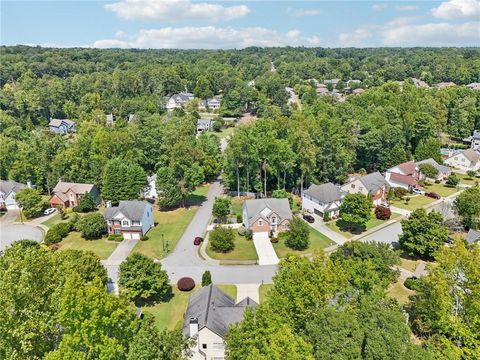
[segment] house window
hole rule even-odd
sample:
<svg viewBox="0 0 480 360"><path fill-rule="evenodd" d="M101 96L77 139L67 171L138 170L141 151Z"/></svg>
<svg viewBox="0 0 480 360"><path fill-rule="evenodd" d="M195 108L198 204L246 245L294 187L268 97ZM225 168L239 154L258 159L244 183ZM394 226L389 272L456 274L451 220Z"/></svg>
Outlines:
<svg viewBox="0 0 480 360"><path fill-rule="evenodd" d="M360 191L363 191L363 187L361 185L359 188Z"/></svg>
<svg viewBox="0 0 480 360"><path fill-rule="evenodd" d="M118 235L119 234L121 234L121 230L119 229L115 229L114 233Z"/></svg>
<svg viewBox="0 0 480 360"><path fill-rule="evenodd" d="M141 225L140 221L132 221L132 226L140 226Z"/></svg>
<svg viewBox="0 0 480 360"><path fill-rule="evenodd" d="M458 160L458 157L454 157L454 160Z"/></svg>
<svg viewBox="0 0 480 360"><path fill-rule="evenodd" d="M351 188L354 189L355 189L355 184L351 184Z"/></svg>
<svg viewBox="0 0 480 360"><path fill-rule="evenodd" d="M276 224L277 220L277 218L276 217L272 217L271 220L272 225L275 224Z"/></svg>
<svg viewBox="0 0 480 360"><path fill-rule="evenodd" d="M262 220L258 220L258 226L263 226L263 221Z"/></svg>
<svg viewBox="0 0 480 360"><path fill-rule="evenodd" d="M127 220L122 220L122 226L129 226L129 221Z"/></svg>
<svg viewBox="0 0 480 360"><path fill-rule="evenodd" d="M283 227L284 230L287 230L288 228L288 224L284 224Z"/></svg>
<svg viewBox="0 0 480 360"><path fill-rule="evenodd" d="M202 349L207 349L207 344L202 344Z"/></svg>
<svg viewBox="0 0 480 360"><path fill-rule="evenodd" d="M464 162L466 160L463 158L461 158L461 162Z"/></svg>

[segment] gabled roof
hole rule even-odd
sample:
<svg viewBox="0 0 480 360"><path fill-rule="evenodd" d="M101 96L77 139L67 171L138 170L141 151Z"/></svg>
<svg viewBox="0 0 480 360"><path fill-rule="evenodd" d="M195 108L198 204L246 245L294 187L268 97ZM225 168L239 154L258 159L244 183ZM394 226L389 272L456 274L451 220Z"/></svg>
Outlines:
<svg viewBox="0 0 480 360"><path fill-rule="evenodd" d="M280 220L287 219L292 219L292 213L288 199L284 198L279 199L275 198L266 198L264 199L256 199L246 200L244 203L244 207L246 208L248 219L248 224L251 225L258 219L262 217L266 217L272 212L276 213L280 218Z"/></svg>
<svg viewBox="0 0 480 360"><path fill-rule="evenodd" d="M127 218L132 221L141 221L145 212L146 206L152 206L147 201L131 200L125 201L120 201L118 206L105 209L104 215L104 219L109 220L113 218L120 213L124 215Z"/></svg>
<svg viewBox="0 0 480 360"><path fill-rule="evenodd" d="M346 193L332 183L326 183L319 185L313 184L306 190L303 192L306 194L322 203L329 203L341 200Z"/></svg>
<svg viewBox="0 0 480 360"><path fill-rule="evenodd" d="M469 244L472 244L477 241L480 241L480 231L475 231L477 230L470 229L467 235L466 240Z"/></svg>
<svg viewBox="0 0 480 360"><path fill-rule="evenodd" d="M417 180L411 176L397 173L390 173L390 180L396 183L399 183L411 186L417 186Z"/></svg>
<svg viewBox="0 0 480 360"><path fill-rule="evenodd" d="M451 168L447 166L438 164L434 159L430 158L424 160L416 162L417 167L418 166L422 164L427 164L431 165L441 173L443 174L447 174L451 172Z"/></svg>
<svg viewBox="0 0 480 360"><path fill-rule="evenodd" d="M51 119L49 123L49 126L56 127L58 127L62 125L62 123L64 123L68 125L70 127L74 125L76 123L68 119Z"/></svg>
<svg viewBox="0 0 480 360"><path fill-rule="evenodd" d="M416 171L416 166L414 161L412 160L398 165L397 166L404 174L405 175L411 175L415 173Z"/></svg>
<svg viewBox="0 0 480 360"><path fill-rule="evenodd" d="M75 183L59 181L53 190L53 193L66 193L70 188L74 193L79 194L85 194L90 192L95 185L93 184L79 183Z"/></svg>
<svg viewBox="0 0 480 360"><path fill-rule="evenodd" d="M235 304L234 300L218 288L211 284L199 290L190 296L188 307L185 312L182 333L186 336L190 336L189 329L190 319L197 319L198 323L198 329L207 328L221 337L225 339L229 325L243 320L244 309L248 306L255 308L259 305L248 297L237 304Z"/></svg>
<svg viewBox="0 0 480 360"><path fill-rule="evenodd" d="M472 149L468 149L463 151L464 156L473 164L476 164L479 160L480 162L480 154L479 152Z"/></svg>
<svg viewBox="0 0 480 360"><path fill-rule="evenodd" d="M12 192L16 192L26 187L24 186L27 186L23 184L12 180L0 180L0 192L5 194L7 195Z"/></svg>
<svg viewBox="0 0 480 360"><path fill-rule="evenodd" d="M366 175L358 179L365 187L368 191L369 193L374 194L381 188L384 186L388 186L388 184L383 176L378 172L374 172Z"/></svg>

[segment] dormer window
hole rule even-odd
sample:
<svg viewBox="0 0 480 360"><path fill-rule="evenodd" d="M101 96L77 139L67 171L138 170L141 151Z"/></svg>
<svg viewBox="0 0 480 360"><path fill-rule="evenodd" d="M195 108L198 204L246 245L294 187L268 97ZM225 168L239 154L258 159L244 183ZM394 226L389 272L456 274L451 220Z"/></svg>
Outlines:
<svg viewBox="0 0 480 360"><path fill-rule="evenodd" d="M258 220L258 226L263 226L263 221L262 220Z"/></svg>

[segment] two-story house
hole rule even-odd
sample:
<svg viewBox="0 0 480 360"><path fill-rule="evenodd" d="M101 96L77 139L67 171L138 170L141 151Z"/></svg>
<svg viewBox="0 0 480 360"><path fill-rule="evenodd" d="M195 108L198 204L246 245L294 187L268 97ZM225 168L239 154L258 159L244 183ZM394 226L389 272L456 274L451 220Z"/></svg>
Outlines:
<svg viewBox="0 0 480 360"><path fill-rule="evenodd" d="M180 108L184 106L190 101L194 99L194 95L191 93L185 92L181 92L181 93L173 95L169 98L166 105L166 109L169 111L173 111L176 108Z"/></svg>
<svg viewBox="0 0 480 360"><path fill-rule="evenodd" d="M266 198L262 199L256 199L246 200L243 205L243 209L242 213L243 217L243 223L246 229L251 230L253 234L258 233L265 233L267 234L271 232L276 233L288 230L290 221L292 218L292 213L288 199L284 198L279 199L275 198Z"/></svg>
<svg viewBox="0 0 480 360"><path fill-rule="evenodd" d="M341 188L344 192L352 194L360 193L366 196L371 196L372 200L375 205L378 205L385 202L388 191L390 187L388 183L382 175L378 171L358 178L355 178L351 181L341 186Z"/></svg>
<svg viewBox="0 0 480 360"><path fill-rule="evenodd" d="M114 207L108 207L104 213L104 218L107 223L108 233L111 235L122 235L124 239L139 239L145 235L154 225L153 207L149 202L145 201L131 200L133 201L120 201L119 205Z"/></svg>
<svg viewBox="0 0 480 360"><path fill-rule="evenodd" d="M0 208L17 209L18 205L15 198L17 192L22 189L26 187L26 185L17 182L12 180L0 180Z"/></svg>
<svg viewBox="0 0 480 360"><path fill-rule="evenodd" d="M98 188L95 184L78 183L64 182L60 180L54 188L52 197L50 198L49 202L52 208L53 207L72 208L77 206L79 201L81 197L88 193L91 195L97 205L100 203L100 193Z"/></svg>
<svg viewBox="0 0 480 360"><path fill-rule="evenodd" d="M49 123L49 128L52 132L60 134L65 134L71 132L76 132L76 123L68 119L51 119Z"/></svg>
<svg viewBox="0 0 480 360"><path fill-rule="evenodd" d="M480 130L474 130L473 135L467 138L463 139L464 142L469 144L472 150L480 150Z"/></svg>
<svg viewBox="0 0 480 360"><path fill-rule="evenodd" d="M433 166L438 172L437 176L432 180L442 180L447 178L451 173L452 172L450 167L443 165L438 164L434 159L431 158L416 162L417 170L419 174L419 178L422 179L426 178L424 174L422 174L420 167L420 165L425 164L427 164Z"/></svg>
<svg viewBox="0 0 480 360"><path fill-rule="evenodd" d="M455 168L465 171L476 171L480 169L480 151L475 150L471 149L468 149L463 151L456 153L444 160L444 163Z"/></svg>
<svg viewBox="0 0 480 360"><path fill-rule="evenodd" d="M225 340L229 326L242 320L246 306L255 309L258 305L255 301L248 297L237 303L229 296L212 284L211 284L193 293L190 297L188 306L185 312L184 317L182 332L185 337L194 338L194 342L191 348L192 353L190 359L219 360L225 358Z"/></svg>
<svg viewBox="0 0 480 360"><path fill-rule="evenodd" d="M205 100L201 100L198 106L199 110L206 110L208 106L209 111L210 110L218 110L220 107L221 103L221 99L219 96L215 96L215 97L207 99L205 102Z"/></svg>
<svg viewBox="0 0 480 360"><path fill-rule="evenodd" d="M326 213L331 218L339 216L339 210L342 200L346 193L339 187L331 183L328 183L319 185L313 184L306 190L302 193L302 210L322 216Z"/></svg>
<svg viewBox="0 0 480 360"><path fill-rule="evenodd" d="M197 125L196 129L198 134L199 134L213 130L212 129L213 121L210 119L198 119L197 121Z"/></svg>
<svg viewBox="0 0 480 360"><path fill-rule="evenodd" d="M391 187L398 187L403 188L409 190L418 187L418 183L419 177L418 168L414 161L412 160L393 167L387 170L385 174L385 178L388 183Z"/></svg>

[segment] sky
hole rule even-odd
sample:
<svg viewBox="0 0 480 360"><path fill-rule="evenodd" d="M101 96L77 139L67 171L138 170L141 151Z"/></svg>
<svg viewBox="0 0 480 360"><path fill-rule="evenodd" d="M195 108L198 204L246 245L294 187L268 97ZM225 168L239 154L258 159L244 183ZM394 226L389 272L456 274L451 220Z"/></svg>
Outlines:
<svg viewBox="0 0 480 360"><path fill-rule="evenodd" d="M402 46L480 46L480 0L414 1L223 1L205 0L124 0L108 1L86 0L29 1L17 0L0 0L0 43L5 46L18 44L57 47L135 48L227 49L254 46L359 47Z"/></svg>

